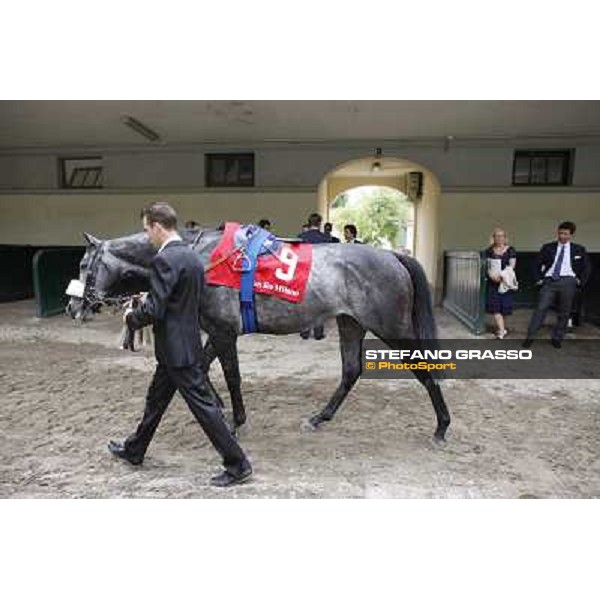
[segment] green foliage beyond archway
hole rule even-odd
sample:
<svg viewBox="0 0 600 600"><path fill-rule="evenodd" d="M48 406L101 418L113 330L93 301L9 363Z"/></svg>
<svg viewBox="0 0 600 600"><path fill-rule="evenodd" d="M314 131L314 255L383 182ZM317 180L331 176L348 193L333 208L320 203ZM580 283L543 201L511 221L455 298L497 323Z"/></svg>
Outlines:
<svg viewBox="0 0 600 600"><path fill-rule="evenodd" d="M391 188L369 186L355 189L337 196L332 204L330 219L336 231L342 233L344 225L351 223L355 224L358 230L358 237L362 242L381 247L391 248L399 246L401 231L405 225L410 214L411 206L405 195Z"/></svg>

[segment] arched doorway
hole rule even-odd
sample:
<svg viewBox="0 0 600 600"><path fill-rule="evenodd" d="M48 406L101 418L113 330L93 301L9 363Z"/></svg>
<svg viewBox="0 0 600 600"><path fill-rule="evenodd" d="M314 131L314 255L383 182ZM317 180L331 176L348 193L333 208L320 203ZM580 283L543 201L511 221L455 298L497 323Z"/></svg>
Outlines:
<svg viewBox="0 0 600 600"><path fill-rule="evenodd" d="M429 169L418 163L402 158L385 155L378 149L377 153L373 156L355 159L341 164L325 174L318 187L319 210L326 220L331 220L332 203L339 194L363 186L373 186L391 188L401 193L413 204L414 226L411 251L423 266L437 302L441 300L442 284L443 257L439 256L439 217L440 187L438 179Z"/></svg>
<svg viewBox="0 0 600 600"><path fill-rule="evenodd" d="M364 243L413 255L414 251L414 203L410 201L405 193L395 188L377 185L354 187L339 193L330 204L329 219L333 225L335 235L343 236L345 226L350 223L357 228L359 240Z"/></svg>

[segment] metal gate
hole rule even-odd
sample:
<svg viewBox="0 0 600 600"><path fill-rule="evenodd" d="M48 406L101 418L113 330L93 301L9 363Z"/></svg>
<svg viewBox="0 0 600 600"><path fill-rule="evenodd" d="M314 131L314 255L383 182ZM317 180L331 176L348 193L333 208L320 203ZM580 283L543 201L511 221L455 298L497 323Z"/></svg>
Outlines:
<svg viewBox="0 0 600 600"><path fill-rule="evenodd" d="M480 335L483 331L485 318L486 265L484 253L476 251L445 251L444 256L444 290L443 307L461 321L476 335Z"/></svg>
<svg viewBox="0 0 600 600"><path fill-rule="evenodd" d="M33 280L36 303L36 313L38 317L47 317L64 312L68 300L65 291L70 280L79 278L79 265L85 250L79 247L47 249L37 251L33 259Z"/></svg>

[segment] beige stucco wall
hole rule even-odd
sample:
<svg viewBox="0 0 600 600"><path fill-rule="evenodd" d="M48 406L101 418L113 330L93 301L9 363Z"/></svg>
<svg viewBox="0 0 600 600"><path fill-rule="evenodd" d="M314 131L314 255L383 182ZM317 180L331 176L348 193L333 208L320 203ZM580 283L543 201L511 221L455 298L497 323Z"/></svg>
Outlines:
<svg viewBox="0 0 600 600"><path fill-rule="evenodd" d="M242 222L254 222L263 217L271 220L277 233L285 236L297 234L307 215L317 207L317 196L315 191L301 191L254 190L250 191L235 191L168 193L78 193L0 194L0 244L60 245L78 245L82 243L81 232L87 231L103 238L115 237L140 230L139 217L140 210L148 201L167 200L177 209L181 225L190 218L208 226L224 220L238 220Z"/></svg>
<svg viewBox="0 0 600 600"><path fill-rule="evenodd" d="M420 262L434 291L434 297L437 301L441 296L442 274L442 263L439 253L439 228L440 224L439 213L439 183L428 173L424 172L423 195L421 199L415 201L415 256Z"/></svg>
<svg viewBox="0 0 600 600"><path fill-rule="evenodd" d="M585 245L591 251L600 251L600 191L529 191L449 192L442 190L440 201L440 251L485 248L492 229L497 226L505 228L513 245L520 251L536 251L543 243L554 239L557 224L563 220L573 220L578 227L574 240Z"/></svg>
<svg viewBox="0 0 600 600"><path fill-rule="evenodd" d="M332 200L341 193L350 189L362 186L377 186L390 187L404 192L405 188L405 176L397 177L378 177L368 178L346 177L332 177L328 178L328 187L327 191L329 199Z"/></svg>

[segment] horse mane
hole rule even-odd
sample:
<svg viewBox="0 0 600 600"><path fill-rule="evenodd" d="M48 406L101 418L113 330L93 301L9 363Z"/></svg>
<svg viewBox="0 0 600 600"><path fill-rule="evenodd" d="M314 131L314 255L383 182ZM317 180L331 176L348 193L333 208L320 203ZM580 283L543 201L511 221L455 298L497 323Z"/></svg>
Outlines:
<svg viewBox="0 0 600 600"><path fill-rule="evenodd" d="M145 232L140 232L109 240L108 241L108 249L111 254L132 264L142 264L149 263L156 251Z"/></svg>

